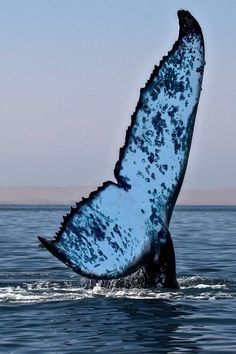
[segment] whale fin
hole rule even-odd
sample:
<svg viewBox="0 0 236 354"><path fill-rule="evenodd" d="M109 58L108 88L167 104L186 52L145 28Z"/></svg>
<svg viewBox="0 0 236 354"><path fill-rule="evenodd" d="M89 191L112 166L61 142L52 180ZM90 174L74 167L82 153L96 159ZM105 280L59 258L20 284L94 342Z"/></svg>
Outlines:
<svg viewBox="0 0 236 354"><path fill-rule="evenodd" d="M169 221L182 184L187 165L195 119L202 84L203 72L205 62L204 55L204 43L201 29L199 25L189 12L182 10L178 12L180 27L179 37L172 49L162 60L159 66L155 68L144 89L141 89L140 96L135 112L132 117L132 123L127 131L125 144L120 151L120 157L115 169L115 177L128 188L132 188L132 192L143 205L144 210L146 202L150 203L147 196L153 199L155 205L157 197L162 204L166 214L167 221Z"/></svg>
<svg viewBox="0 0 236 354"><path fill-rule="evenodd" d="M77 272L90 278L105 279L118 278L129 274L146 264L158 263L158 259L171 260L172 265L174 260L173 256L163 258L162 253L169 255L168 250L161 247L165 243L169 247L168 225L182 182L186 168L190 147L195 118L201 87L204 63L204 47L201 29L195 19L186 11L178 11L180 27L179 38L169 53L154 70L145 87L141 91L139 101L126 135L125 145L120 152L120 156L115 168L115 176L118 184L107 182L86 199L82 201L65 217L60 230L53 241L40 240L51 253ZM160 268L160 264L155 268L161 271L167 271L173 267Z"/></svg>
<svg viewBox="0 0 236 354"><path fill-rule="evenodd" d="M80 203L69 215L65 217L60 234L55 241L49 242L40 237L40 240L49 251L55 256L78 273L89 278L105 279L116 278L123 275L127 275L136 270L143 263L150 252L151 246L151 238L144 232L145 228L146 217L136 200L132 198L131 194L115 184L108 182L86 200Z"/></svg>

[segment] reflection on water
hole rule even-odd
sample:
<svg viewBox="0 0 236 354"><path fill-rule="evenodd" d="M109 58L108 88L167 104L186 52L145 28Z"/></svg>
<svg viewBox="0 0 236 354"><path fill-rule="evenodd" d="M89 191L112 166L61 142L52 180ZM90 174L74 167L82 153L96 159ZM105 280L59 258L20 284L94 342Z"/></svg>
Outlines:
<svg viewBox="0 0 236 354"><path fill-rule="evenodd" d="M67 349L69 353L76 352L76 348L81 352L85 353L89 351L107 353L112 350L116 353L134 353L138 351L144 353L172 353L185 350L198 352L198 344L193 332L184 332L186 318L196 312L197 308L191 305L177 304L161 300L145 300L100 298L98 299L85 299L71 303L55 302L50 304L20 305L11 319L12 327L12 334L4 333L5 342L2 348L6 350L9 346L11 335L19 344L18 348L30 353L40 343L41 349L49 349L64 353ZM30 328L28 321L28 312L31 313L32 322ZM52 335L57 338L56 343L51 340ZM31 342L31 347L27 349L26 342ZM25 329L19 333L19 328ZM7 306L8 310L12 308Z"/></svg>
<svg viewBox="0 0 236 354"><path fill-rule="evenodd" d="M180 332L183 317L184 318L196 310L193 306L177 304L174 304L168 301L158 300L146 300L145 303L138 300L126 300L118 304L117 300L109 301L109 305L105 303L106 308L109 307L109 311L105 320L107 323L117 321L116 322L121 324L116 327L119 332L118 336L112 336L111 327L108 331L109 336L111 336L115 339L118 337L121 341L124 348L135 351L135 350L146 349L142 352L147 352L154 353L159 351L163 352L164 350L170 352L178 350L178 346L180 350L188 349L195 350L198 348L195 339ZM118 309L116 313L112 315L112 309L114 308ZM179 335L176 334L179 329ZM135 342L135 348L133 345Z"/></svg>

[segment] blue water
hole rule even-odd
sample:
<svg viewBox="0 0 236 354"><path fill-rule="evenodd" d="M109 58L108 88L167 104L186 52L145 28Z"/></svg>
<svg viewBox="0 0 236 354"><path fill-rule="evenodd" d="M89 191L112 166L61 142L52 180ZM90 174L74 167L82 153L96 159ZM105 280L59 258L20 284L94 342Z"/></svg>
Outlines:
<svg viewBox="0 0 236 354"><path fill-rule="evenodd" d="M82 280L45 250L38 247L37 235L52 237L68 208L63 206L0 206L0 245L1 249L0 268L0 353L119 353L236 353L236 207L177 207L172 217L171 230L176 252L178 281L181 289L174 291L168 291L161 289L104 289L98 284L92 289L86 289Z"/></svg>

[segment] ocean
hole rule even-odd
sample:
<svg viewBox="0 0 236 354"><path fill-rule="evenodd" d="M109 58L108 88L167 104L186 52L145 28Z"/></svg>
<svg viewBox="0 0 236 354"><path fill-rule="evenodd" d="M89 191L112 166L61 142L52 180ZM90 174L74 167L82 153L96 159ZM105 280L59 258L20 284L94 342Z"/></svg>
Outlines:
<svg viewBox="0 0 236 354"><path fill-rule="evenodd" d="M175 208L170 227L176 253L177 275L180 290L148 289L105 289L98 283L91 289L86 288L82 279L45 250L38 247L37 235L41 235L52 238L69 207L65 206L26 206L0 205L0 243L1 247L0 268L0 353L51 353L112 353L116 354L127 353L236 353L236 207L179 206Z"/></svg>

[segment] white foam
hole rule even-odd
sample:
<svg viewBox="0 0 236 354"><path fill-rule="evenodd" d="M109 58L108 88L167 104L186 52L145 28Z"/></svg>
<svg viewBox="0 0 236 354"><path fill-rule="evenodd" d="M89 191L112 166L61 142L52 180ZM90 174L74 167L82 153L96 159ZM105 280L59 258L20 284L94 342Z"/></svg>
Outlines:
<svg viewBox="0 0 236 354"><path fill-rule="evenodd" d="M236 297L236 291L230 291L230 288L226 282L214 280L210 281L201 277L189 277L187 278L183 278L179 281L180 285L180 289L170 291L166 289L159 288L153 289L139 289L135 288L129 289L124 288L118 289L115 288L111 289L104 288L98 282L92 289L87 289L79 284L78 285L74 282L44 282L24 283L21 285L14 286L0 287L0 302L17 303L33 303L59 301L75 301L87 298L97 298L98 296L102 296L106 298L117 298L140 299L144 300L149 299L180 300L208 300L233 299Z"/></svg>
<svg viewBox="0 0 236 354"><path fill-rule="evenodd" d="M183 289L210 289L208 288L213 289L227 289L227 288L226 284L214 284L216 285L208 284L195 284L197 285L183 286L180 288Z"/></svg>

